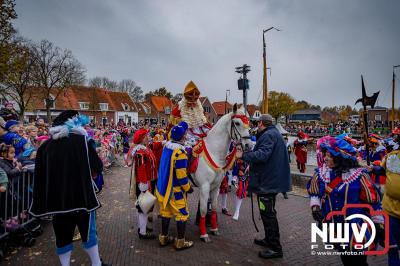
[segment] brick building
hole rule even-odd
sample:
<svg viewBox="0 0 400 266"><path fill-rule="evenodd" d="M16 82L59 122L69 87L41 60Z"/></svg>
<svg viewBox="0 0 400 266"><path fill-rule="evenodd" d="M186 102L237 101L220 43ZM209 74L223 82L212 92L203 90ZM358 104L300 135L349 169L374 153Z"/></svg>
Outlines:
<svg viewBox="0 0 400 266"><path fill-rule="evenodd" d="M135 104L127 93L110 91L100 88L79 86L64 89L60 92L58 89L54 89L51 94L53 101L51 109L52 120L61 112L68 109L76 110L85 115L89 116L90 120L98 124L115 124L120 121L127 123L138 123L138 112ZM25 114L25 119L29 121L35 120L37 117L47 118L45 103L42 91L38 88L32 88L32 94L33 96L27 107Z"/></svg>
<svg viewBox="0 0 400 266"><path fill-rule="evenodd" d="M224 114L231 112L233 108L233 105L228 102L224 101L221 101L217 102L213 102L212 105L217 115L217 119L221 118Z"/></svg>
<svg viewBox="0 0 400 266"><path fill-rule="evenodd" d="M171 112L173 107L173 103L168 97L162 96L151 96L149 101L138 103L136 105L138 109L138 116L139 121L143 123L158 124L165 125L168 123Z"/></svg>
<svg viewBox="0 0 400 266"><path fill-rule="evenodd" d="M201 103L204 110L204 113L209 123L216 123L218 119L218 116L213 106L208 98L209 97L200 97L199 99Z"/></svg>
<svg viewBox="0 0 400 266"><path fill-rule="evenodd" d="M367 110L368 114L368 120L369 124L376 124L377 126L386 127L388 126L389 114L388 108L378 106L373 109L369 109Z"/></svg>

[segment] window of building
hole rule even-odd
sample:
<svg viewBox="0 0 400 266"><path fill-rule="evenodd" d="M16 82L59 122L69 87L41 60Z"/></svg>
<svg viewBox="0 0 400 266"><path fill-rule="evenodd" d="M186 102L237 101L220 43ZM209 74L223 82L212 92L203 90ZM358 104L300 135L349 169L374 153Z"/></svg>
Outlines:
<svg viewBox="0 0 400 266"><path fill-rule="evenodd" d="M164 107L164 111L166 115L169 115L171 112L171 108L169 106L165 106L167 107Z"/></svg>
<svg viewBox="0 0 400 266"><path fill-rule="evenodd" d="M204 112L209 113L210 113L210 107L208 106L204 106Z"/></svg>
<svg viewBox="0 0 400 266"><path fill-rule="evenodd" d="M54 96L50 94L48 99L44 99L44 105L45 107L49 105L50 107L50 109L55 109L55 100Z"/></svg>
<svg viewBox="0 0 400 266"><path fill-rule="evenodd" d="M99 103L99 107L101 111L107 111L108 109L108 103Z"/></svg>
<svg viewBox="0 0 400 266"><path fill-rule="evenodd" d="M381 120L381 115L377 114L376 116L375 114L375 121L381 121L382 119Z"/></svg>
<svg viewBox="0 0 400 266"><path fill-rule="evenodd" d="M89 103L87 102L79 102L79 106L81 110L88 110L89 108Z"/></svg>
<svg viewBox="0 0 400 266"><path fill-rule="evenodd" d="M130 106L129 105L125 103L121 103L122 106L124 111L129 111L130 110Z"/></svg>

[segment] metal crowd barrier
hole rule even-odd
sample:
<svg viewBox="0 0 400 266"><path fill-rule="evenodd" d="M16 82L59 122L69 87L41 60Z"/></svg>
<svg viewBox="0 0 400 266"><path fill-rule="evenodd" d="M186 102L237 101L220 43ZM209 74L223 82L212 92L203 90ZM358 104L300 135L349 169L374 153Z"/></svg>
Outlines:
<svg viewBox="0 0 400 266"><path fill-rule="evenodd" d="M35 242L35 237L41 234L42 230L39 222L27 212L28 211L32 201L33 185L34 174L33 176L33 169L24 168L21 175L9 180L8 186L6 192L0 192L0 261L3 254L2 246L7 245L7 242L17 239L22 240L22 244L26 246L32 246Z"/></svg>

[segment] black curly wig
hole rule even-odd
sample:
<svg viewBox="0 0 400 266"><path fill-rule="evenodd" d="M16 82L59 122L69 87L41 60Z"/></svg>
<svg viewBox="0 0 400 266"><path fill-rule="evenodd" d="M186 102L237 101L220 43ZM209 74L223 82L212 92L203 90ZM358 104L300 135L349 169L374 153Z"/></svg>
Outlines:
<svg viewBox="0 0 400 266"><path fill-rule="evenodd" d="M360 167L360 166L357 160L355 160L348 158L343 158L343 157L339 155L340 156L332 156L335 167L332 169L338 174L342 174L347 172L351 169Z"/></svg>

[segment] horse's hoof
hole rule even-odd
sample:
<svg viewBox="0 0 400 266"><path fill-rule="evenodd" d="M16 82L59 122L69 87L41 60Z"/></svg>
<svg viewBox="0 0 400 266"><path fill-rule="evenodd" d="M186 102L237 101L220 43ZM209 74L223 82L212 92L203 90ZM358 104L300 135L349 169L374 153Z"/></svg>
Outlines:
<svg viewBox="0 0 400 266"><path fill-rule="evenodd" d="M221 234L218 229L213 231L212 229L210 232L212 235L217 236L221 235Z"/></svg>
<svg viewBox="0 0 400 266"><path fill-rule="evenodd" d="M203 241L205 243L211 243L212 242L209 236L204 236L206 237L202 237L200 238L202 242Z"/></svg>

